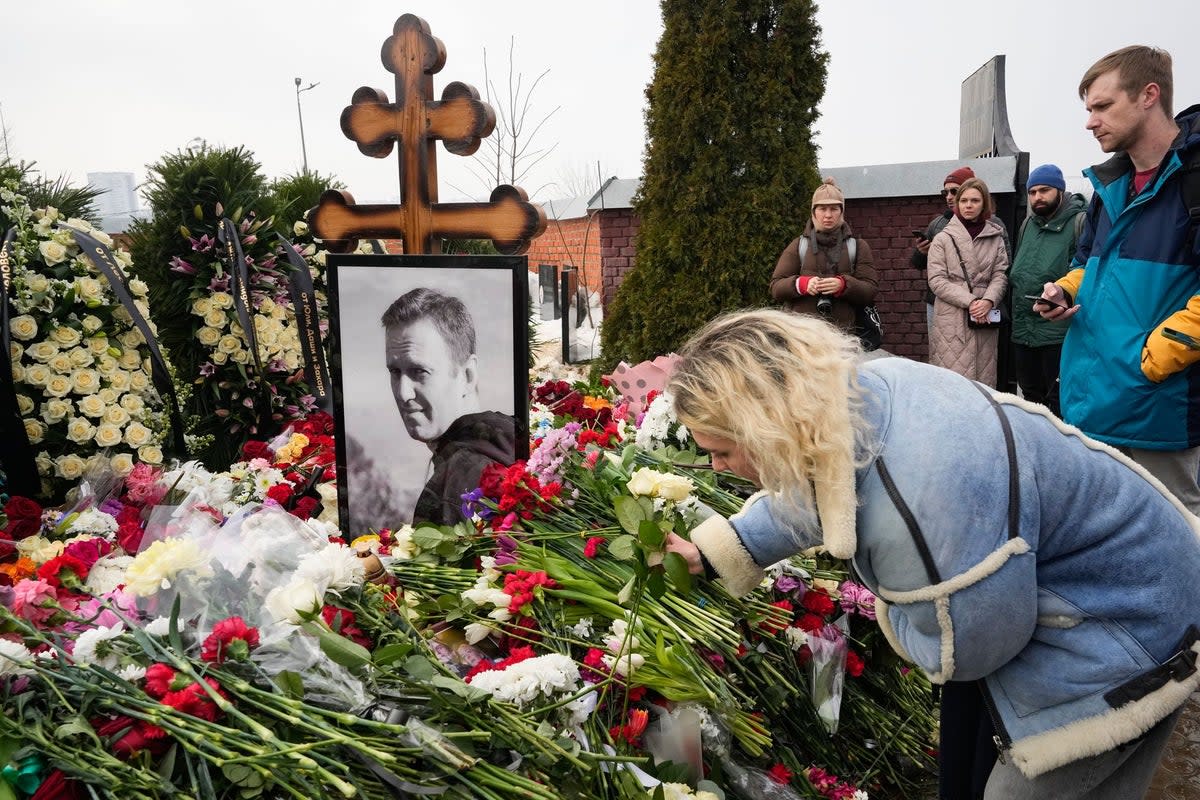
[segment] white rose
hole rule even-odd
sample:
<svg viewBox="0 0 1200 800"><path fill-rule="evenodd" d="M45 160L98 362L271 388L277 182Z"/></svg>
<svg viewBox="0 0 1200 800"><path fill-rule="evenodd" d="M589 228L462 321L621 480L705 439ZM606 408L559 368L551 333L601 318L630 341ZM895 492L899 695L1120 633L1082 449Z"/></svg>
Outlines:
<svg viewBox="0 0 1200 800"><path fill-rule="evenodd" d="M200 343L207 347L215 347L221 338L221 332L216 328L205 325L198 330L196 336Z"/></svg>
<svg viewBox="0 0 1200 800"><path fill-rule="evenodd" d="M71 454L58 457L54 461L54 467L56 476L69 480L73 480L82 476L86 463L83 459L74 454Z"/></svg>
<svg viewBox="0 0 1200 800"><path fill-rule="evenodd" d="M72 380L70 376L59 374L53 374L45 382L44 389L47 394L53 397L62 397L70 393L72 386Z"/></svg>
<svg viewBox="0 0 1200 800"><path fill-rule="evenodd" d="M660 497L668 500L681 501L687 498L693 488L693 484L690 479L673 474L659 472L646 466L635 471L626 485L632 494L653 497Z"/></svg>
<svg viewBox="0 0 1200 800"><path fill-rule="evenodd" d="M136 349L132 349L124 351L120 358L120 364L123 369L128 370L135 370L140 368L142 360L139 353Z"/></svg>
<svg viewBox="0 0 1200 800"><path fill-rule="evenodd" d="M71 377L71 382L76 393L82 395L87 395L97 392L101 387L101 377L96 370L88 369L80 369L73 373Z"/></svg>
<svg viewBox="0 0 1200 800"><path fill-rule="evenodd" d="M143 399L135 394L126 394L120 398L120 406L126 410L131 415L135 415L139 414L144 410L145 406Z"/></svg>
<svg viewBox="0 0 1200 800"><path fill-rule="evenodd" d="M270 591L265 599L265 608L278 621L299 624L303 615L313 613L321 608L324 594L312 582L302 579L293 579L290 583L276 587Z"/></svg>
<svg viewBox="0 0 1200 800"><path fill-rule="evenodd" d="M202 297L193 301L191 308L192 313L198 316L205 317L212 309L213 305L211 299L207 297Z"/></svg>
<svg viewBox="0 0 1200 800"><path fill-rule="evenodd" d="M145 372L139 371L130 373L130 390L141 393L148 389L149 381Z"/></svg>
<svg viewBox="0 0 1200 800"><path fill-rule="evenodd" d="M58 345L50 341L45 340L33 344L28 347L26 351L29 356L35 360L41 362L46 363L60 353Z"/></svg>
<svg viewBox="0 0 1200 800"><path fill-rule="evenodd" d="M50 286L49 281L45 276L39 274L35 274L28 277L26 282L26 286L32 293L44 293L48 291Z"/></svg>
<svg viewBox="0 0 1200 800"><path fill-rule="evenodd" d="M15 383L26 382L26 371L24 367L16 362L11 365L11 371L12 379Z"/></svg>
<svg viewBox="0 0 1200 800"><path fill-rule="evenodd" d="M46 431L46 427L42 422L27 417L23 422L26 434L30 443L36 443L41 441L44 437Z"/></svg>
<svg viewBox="0 0 1200 800"><path fill-rule="evenodd" d="M130 373L124 370L115 370L108 378L111 388L121 392L126 391L129 387L131 381L131 377Z"/></svg>
<svg viewBox="0 0 1200 800"><path fill-rule="evenodd" d="M24 381L30 385L44 387L51 378L52 374L48 367L42 364L35 364L24 370ZM19 380L15 374L18 365L14 365L14 379Z"/></svg>
<svg viewBox="0 0 1200 800"><path fill-rule="evenodd" d="M53 463L46 451L40 451L35 458L35 462L39 475L49 475L53 468Z"/></svg>
<svg viewBox="0 0 1200 800"><path fill-rule="evenodd" d="M129 289L132 294L138 297L145 297L148 293L148 285L142 280L138 278L133 278L129 280Z"/></svg>
<svg viewBox="0 0 1200 800"><path fill-rule="evenodd" d="M25 351L23 346L16 342L10 342L10 361L15 362L20 360Z"/></svg>
<svg viewBox="0 0 1200 800"><path fill-rule="evenodd" d="M88 417L99 418L104 414L107 404L97 395L94 394L83 397L76 402L80 413Z"/></svg>
<svg viewBox="0 0 1200 800"><path fill-rule="evenodd" d="M85 233L90 233L94 230L94 226L89 222L83 219L71 217L67 219L64 224L68 227L81 231Z"/></svg>
<svg viewBox="0 0 1200 800"><path fill-rule="evenodd" d="M84 332L89 334L94 333L102 327L102 321L97 317L93 315L85 315L81 321L81 326Z"/></svg>
<svg viewBox="0 0 1200 800"><path fill-rule="evenodd" d="M39 242L39 251L44 262L48 265L54 265L62 262L66 260L68 256L68 252L66 247L58 242L53 240Z"/></svg>
<svg viewBox="0 0 1200 800"><path fill-rule="evenodd" d="M259 315L270 315L275 311L277 307L273 300L269 297L262 300L258 308Z"/></svg>
<svg viewBox="0 0 1200 800"><path fill-rule="evenodd" d="M103 353L98 359L95 366L96 371L104 378L109 378L119 367L119 362L112 356L107 353Z"/></svg>
<svg viewBox="0 0 1200 800"><path fill-rule="evenodd" d="M217 365L222 365L228 362L228 354L219 351L217 351L212 353L211 358L212 362Z"/></svg>
<svg viewBox="0 0 1200 800"><path fill-rule="evenodd" d="M302 220L297 220L293 226L293 230L294 236L300 237L308 234L309 230L308 224Z"/></svg>
<svg viewBox="0 0 1200 800"><path fill-rule="evenodd" d="M42 411L42 418L48 424L53 424L62 420L73 411L73 404L69 401L57 398L49 399L43 406Z"/></svg>
<svg viewBox="0 0 1200 800"><path fill-rule="evenodd" d="M65 543L61 541L51 541L39 535L34 535L21 540L16 543L17 550L21 557L27 558L38 564L48 561L60 555L65 547Z"/></svg>
<svg viewBox="0 0 1200 800"><path fill-rule="evenodd" d="M118 426L122 426L129 422L130 417L127 411L118 405L109 405L102 417L102 422Z"/></svg>
<svg viewBox="0 0 1200 800"><path fill-rule="evenodd" d="M47 366L56 373L69 375L74 372L76 368L69 354L60 352L56 354L47 362Z"/></svg>
<svg viewBox="0 0 1200 800"><path fill-rule="evenodd" d="M85 443L91 440L96 432L96 428L86 419L81 417L74 417L69 420L67 427L67 438L71 441L80 444Z"/></svg>
<svg viewBox="0 0 1200 800"><path fill-rule="evenodd" d="M76 297L85 300L99 300L102 294L102 286L98 280L88 277L79 277L75 282Z"/></svg>
<svg viewBox="0 0 1200 800"><path fill-rule="evenodd" d="M234 363L245 364L249 362L249 353L244 350L240 350L231 354L230 357Z"/></svg>
<svg viewBox="0 0 1200 800"><path fill-rule="evenodd" d="M90 352L97 356L99 356L106 353L111 346L106 336L102 335L87 339L87 345Z"/></svg>
<svg viewBox="0 0 1200 800"><path fill-rule="evenodd" d="M106 406L116 404L119 398L120 393L109 387L107 387L96 393L105 404Z"/></svg>
<svg viewBox="0 0 1200 800"><path fill-rule="evenodd" d="M218 351L228 354L232 354L240 350L242 346L240 340L231 334L220 337L217 347Z"/></svg>
<svg viewBox="0 0 1200 800"><path fill-rule="evenodd" d="M228 319L224 310L216 308L212 308L208 313L203 316L204 323L209 326L219 328L225 328L228 324Z"/></svg>
<svg viewBox="0 0 1200 800"><path fill-rule="evenodd" d="M94 438L97 445L102 448L114 447L122 442L122 430L117 426L109 424L100 424L97 429Z"/></svg>
<svg viewBox="0 0 1200 800"><path fill-rule="evenodd" d="M233 305L233 298L230 294L222 292L217 292L212 295L210 299L214 308L223 309L230 309Z"/></svg>
<svg viewBox="0 0 1200 800"><path fill-rule="evenodd" d="M88 350L82 347L76 347L69 352L69 357L74 367L81 368L91 366L95 363L95 358Z"/></svg>
<svg viewBox="0 0 1200 800"><path fill-rule="evenodd" d="M70 327L64 326L60 326L51 331L49 339L64 348L72 348L79 344L82 339L80 332Z"/></svg>
<svg viewBox="0 0 1200 800"><path fill-rule="evenodd" d="M162 463L163 459L163 454L161 448L155 445L148 445L138 449L138 460L147 464L154 465L158 465Z"/></svg>
<svg viewBox="0 0 1200 800"><path fill-rule="evenodd" d="M119 340L122 346L127 349L135 349L140 345L146 341L140 330L134 328L120 335Z"/></svg>
<svg viewBox="0 0 1200 800"><path fill-rule="evenodd" d="M38 335L38 326L36 321L32 316L26 315L20 315L10 319L10 332L16 338L23 341L27 341L32 339Z"/></svg>
<svg viewBox="0 0 1200 800"><path fill-rule="evenodd" d="M111 466L118 475L124 476L132 471L134 464L132 454L126 453L120 453L110 459Z"/></svg>
<svg viewBox="0 0 1200 800"><path fill-rule="evenodd" d="M153 437L152 431L148 428L138 422L133 422L126 427L125 432L125 442L130 446L134 448L140 448L150 443ZM122 408L114 407L120 410L124 413ZM114 410L110 407L110 413Z"/></svg>
<svg viewBox="0 0 1200 800"><path fill-rule="evenodd" d="M35 405L33 400L29 397L25 395L17 395L17 400L19 413L21 416L25 416L31 413L34 409Z"/></svg>

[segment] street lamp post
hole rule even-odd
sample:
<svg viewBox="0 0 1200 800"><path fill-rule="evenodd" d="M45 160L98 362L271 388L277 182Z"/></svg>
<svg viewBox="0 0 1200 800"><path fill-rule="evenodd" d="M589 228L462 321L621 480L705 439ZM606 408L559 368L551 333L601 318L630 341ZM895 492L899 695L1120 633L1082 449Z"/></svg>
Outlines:
<svg viewBox="0 0 1200 800"><path fill-rule="evenodd" d="M301 88L302 80L299 76L294 79L295 84L296 98L302 149L303 167L304 173L308 172L307 158L301 105L300 98L300 93L311 89L319 85L319 82L310 83L308 86Z"/></svg>

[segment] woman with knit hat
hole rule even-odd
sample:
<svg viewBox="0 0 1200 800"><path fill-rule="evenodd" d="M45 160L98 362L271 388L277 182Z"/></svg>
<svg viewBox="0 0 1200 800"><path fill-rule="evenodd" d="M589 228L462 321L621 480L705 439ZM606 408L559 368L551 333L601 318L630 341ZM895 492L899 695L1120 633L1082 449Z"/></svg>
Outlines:
<svg viewBox="0 0 1200 800"><path fill-rule="evenodd" d="M995 318L1006 292L1008 259L1003 226L993 218L990 193L985 183L977 178L969 178L957 190L954 214L929 248L927 273L929 285L935 297L933 325L930 332L930 362L992 387L996 387L999 327L974 327Z"/></svg>
<svg viewBox="0 0 1200 800"><path fill-rule="evenodd" d="M878 287L877 276L870 247L864 240L855 238L844 216L844 195L832 177L827 177L812 195L811 215L802 235L791 242L780 255L771 280L771 297L789 311L817 316L830 321L846 332L855 333L856 310L874 302Z"/></svg>

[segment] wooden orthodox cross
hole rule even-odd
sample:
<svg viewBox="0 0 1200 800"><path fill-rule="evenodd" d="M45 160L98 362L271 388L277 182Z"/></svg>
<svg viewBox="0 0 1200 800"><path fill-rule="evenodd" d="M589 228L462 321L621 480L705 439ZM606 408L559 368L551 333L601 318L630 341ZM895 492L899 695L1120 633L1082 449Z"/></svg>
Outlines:
<svg viewBox="0 0 1200 800"><path fill-rule="evenodd" d="M545 231L546 217L540 206L530 203L521 188L502 184L492 192L489 203L437 203L436 140L441 140L452 154L470 156L495 127L495 112L471 85L453 81L443 89L441 101L433 101L433 75L443 68L447 50L422 18L407 13L395 21L392 35L385 40L381 53L384 67L395 76L397 101L391 104L383 90L359 87L341 116L341 129L367 155L381 159L391 154L394 141L399 143L401 205L356 205L350 193L335 190L325 191L310 219L312 230L332 252L351 252L360 238L403 238L405 254L438 254L442 237L491 239L501 254L523 254L531 239Z"/></svg>

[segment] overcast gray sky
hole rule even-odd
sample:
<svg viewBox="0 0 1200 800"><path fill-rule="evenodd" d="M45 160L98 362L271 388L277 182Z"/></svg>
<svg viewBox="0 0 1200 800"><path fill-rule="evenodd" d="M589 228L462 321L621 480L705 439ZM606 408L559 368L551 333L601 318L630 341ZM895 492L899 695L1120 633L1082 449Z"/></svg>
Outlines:
<svg viewBox="0 0 1200 800"><path fill-rule="evenodd" d="M301 94L309 167L342 178L359 202L390 201L398 196L397 160L364 157L339 129L339 115L358 86L379 87L394 99L393 77L382 68L379 51L396 18L406 11L423 16L448 50L446 65L434 78L436 91L455 79L483 88L483 49L487 48L492 81L505 92L509 39L515 36L515 64L527 83L549 68L532 97L531 121L558 107L537 140L556 149L521 184L539 199L561 197L584 172L635 178L640 172L644 141L644 89L652 75L652 53L662 29L658 4L650 0L485 2L469 0L230 2L181 3L174 0L60 0L52 5L7 3L4 16L6 35L0 54L0 101L12 156L36 161L43 172L84 180L88 171L133 172L141 182L147 164L195 139L251 148L271 177L298 171L302 162L294 77L320 84ZM961 81L996 54L1007 55L1007 96L1014 137L1035 163L1057 162L1069 176L1101 157L1083 126L1085 115L1074 90L1083 71L1101 55L1130 43L1164 46L1175 57L1176 111L1200 100L1200 50L1195 45L1195 3L1185 0L1057 2L1027 0L970 7L923 0L843 0L821 3L818 18L831 60L817 133L822 167L950 159L956 158ZM438 148L442 200L487 192L456 157Z"/></svg>

